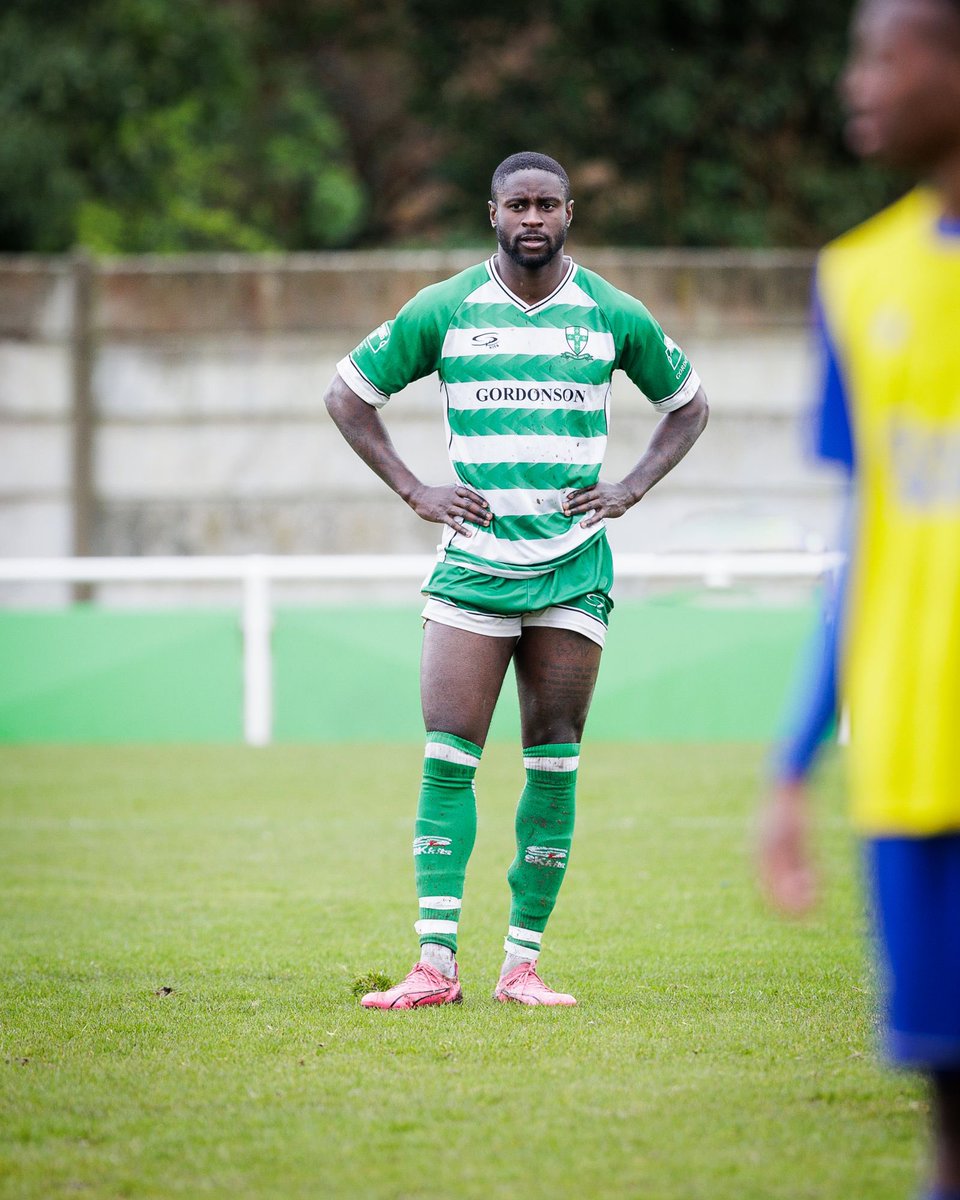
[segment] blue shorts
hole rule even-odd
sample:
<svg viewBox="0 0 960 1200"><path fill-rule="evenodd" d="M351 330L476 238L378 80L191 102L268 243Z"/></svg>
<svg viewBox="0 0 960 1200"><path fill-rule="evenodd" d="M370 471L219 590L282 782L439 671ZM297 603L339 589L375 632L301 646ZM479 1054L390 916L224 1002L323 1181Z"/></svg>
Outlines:
<svg viewBox="0 0 960 1200"><path fill-rule="evenodd" d="M885 1051L895 1064L927 1071L960 1068L960 833L922 838L890 837L871 839L865 843L867 869L879 955L885 1022Z"/></svg>

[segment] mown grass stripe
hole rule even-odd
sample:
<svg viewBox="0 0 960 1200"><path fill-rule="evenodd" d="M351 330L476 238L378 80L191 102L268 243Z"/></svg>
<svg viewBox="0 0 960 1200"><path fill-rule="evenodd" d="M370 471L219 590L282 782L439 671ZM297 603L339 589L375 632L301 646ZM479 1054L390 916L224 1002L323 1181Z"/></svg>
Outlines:
<svg viewBox="0 0 960 1200"><path fill-rule="evenodd" d="M543 435L579 438L603 436L608 430L605 410L505 408L498 407L489 409L447 409L451 432L462 436Z"/></svg>
<svg viewBox="0 0 960 1200"><path fill-rule="evenodd" d="M466 1200L530 1194L530 1154L480 1154L513 1129L538 1148L538 1192L603 1200L630 1196L786 1200L817 1196L899 1200L914 1191L924 1151L921 1080L880 1069L873 1056L875 1015L861 941L863 913L843 811L842 761L828 761L818 782L823 817L817 846L831 884L812 923L779 922L758 903L744 850L766 748L758 743L702 744L716 727L749 708L757 739L770 731L775 653L756 628L784 612L665 604L663 596L638 607L624 602L598 683L581 777L585 813L574 870L546 938L550 985L576 994L580 1006L550 1015L494 1002L491 993L506 925L501 878L509 863L519 778L516 689L506 684L482 762L483 835L471 862L464 941L466 1004L398 1014L367 1012L355 1000L374 972L398 981L411 966L403 936L417 914L407 840L423 749L417 690L416 606L287 612L299 622L302 701L290 696L287 714L316 723L318 704L355 722L354 741L310 745L314 732L252 753L244 746L17 746L0 750L0 868L4 905L4 1197L208 1195L208 1200L422 1195L424 1160ZM317 688L335 649L347 664L336 687ZM812 610L780 649L789 662L801 650ZM373 742L378 701L385 719L404 722ZM681 745L649 741L666 720ZM518 1047L532 1067L515 1088Z"/></svg>

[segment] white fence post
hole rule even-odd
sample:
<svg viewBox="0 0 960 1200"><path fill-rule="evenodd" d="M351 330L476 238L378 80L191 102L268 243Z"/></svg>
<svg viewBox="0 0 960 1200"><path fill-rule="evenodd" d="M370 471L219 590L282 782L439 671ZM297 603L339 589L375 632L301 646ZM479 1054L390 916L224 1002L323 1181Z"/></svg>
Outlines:
<svg viewBox="0 0 960 1200"><path fill-rule="evenodd" d="M429 555L283 556L253 555L246 557L100 557L0 559L0 583L41 582L241 582L243 587L242 618L244 673L243 721L245 742L256 747L270 744L273 731L273 690L271 581L305 581L422 580L432 568L435 559ZM653 580L703 580L708 587L729 587L736 579L773 580L817 580L843 562L838 552L745 552L724 554L695 553L619 554L616 561L618 577Z"/></svg>
<svg viewBox="0 0 960 1200"><path fill-rule="evenodd" d="M243 578L243 607L242 618L244 661L244 739L249 746L265 746L271 742L273 722L273 668L271 642L272 618L268 564L264 556L253 555L246 560Z"/></svg>

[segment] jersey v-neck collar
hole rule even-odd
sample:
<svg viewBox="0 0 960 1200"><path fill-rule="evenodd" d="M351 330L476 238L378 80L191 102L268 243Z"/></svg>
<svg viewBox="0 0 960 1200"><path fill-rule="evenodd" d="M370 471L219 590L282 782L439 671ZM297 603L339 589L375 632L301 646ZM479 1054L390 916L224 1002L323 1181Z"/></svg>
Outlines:
<svg viewBox="0 0 960 1200"><path fill-rule="evenodd" d="M509 288L500 276L496 263L496 255L492 255L486 264L491 278L503 291L512 303L521 309L525 314L531 314L554 300L572 278L576 265L571 258L567 258L568 266L557 287L546 297L529 306Z"/></svg>

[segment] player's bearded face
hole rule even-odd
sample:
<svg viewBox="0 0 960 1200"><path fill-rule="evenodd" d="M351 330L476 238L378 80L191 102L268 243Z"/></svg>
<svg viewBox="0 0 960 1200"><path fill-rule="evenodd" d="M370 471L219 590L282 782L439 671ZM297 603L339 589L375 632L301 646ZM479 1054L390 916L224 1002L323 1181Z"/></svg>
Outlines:
<svg viewBox="0 0 960 1200"><path fill-rule="evenodd" d="M516 264L525 269L541 268L553 261L562 250L572 213L572 202L566 194L566 188L561 179L549 172L536 169L518 171L503 181L502 189L490 204L490 216L502 251Z"/></svg>
<svg viewBox="0 0 960 1200"><path fill-rule="evenodd" d="M496 225L496 233L499 244L511 259L520 266L527 268L538 268L547 265L561 252L565 243L567 229L564 222L556 230L538 229L535 236L527 229L504 228L499 219Z"/></svg>

